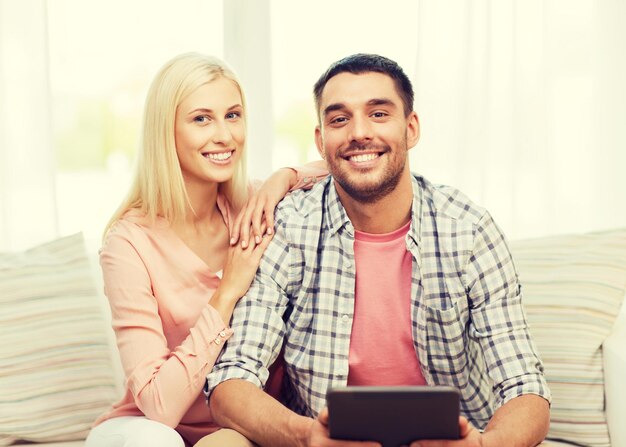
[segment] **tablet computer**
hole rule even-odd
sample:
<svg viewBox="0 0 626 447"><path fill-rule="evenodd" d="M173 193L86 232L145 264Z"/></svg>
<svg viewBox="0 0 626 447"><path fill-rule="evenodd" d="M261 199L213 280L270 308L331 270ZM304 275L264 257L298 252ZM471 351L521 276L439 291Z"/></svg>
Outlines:
<svg viewBox="0 0 626 447"><path fill-rule="evenodd" d="M439 386L381 387L351 387L331 388L327 393L327 402L329 414L329 427L330 437L334 439L370 441L382 442L383 447L396 447L409 444L414 441L425 439L459 439L459 391L453 387Z"/></svg>

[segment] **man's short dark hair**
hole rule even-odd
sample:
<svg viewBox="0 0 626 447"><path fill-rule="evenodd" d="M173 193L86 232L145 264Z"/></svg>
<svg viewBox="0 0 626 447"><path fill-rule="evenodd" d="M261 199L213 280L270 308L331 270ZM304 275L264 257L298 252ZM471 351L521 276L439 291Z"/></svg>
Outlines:
<svg viewBox="0 0 626 447"><path fill-rule="evenodd" d="M403 103L404 111L406 117L413 110L414 94L411 82L402 69L396 62L380 55L372 54L358 53L346 57L332 64L322 76L318 80L315 84L314 89L314 96L318 119L320 118L320 106L321 96L327 82L333 77L341 73L346 72L354 74L360 74L368 72L375 72L385 74L392 78L396 87L398 93Z"/></svg>

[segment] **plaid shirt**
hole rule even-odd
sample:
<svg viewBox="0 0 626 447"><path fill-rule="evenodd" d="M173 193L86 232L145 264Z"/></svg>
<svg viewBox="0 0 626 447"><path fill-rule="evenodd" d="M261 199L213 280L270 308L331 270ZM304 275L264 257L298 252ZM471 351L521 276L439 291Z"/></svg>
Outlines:
<svg viewBox="0 0 626 447"><path fill-rule="evenodd" d="M543 367L531 340L522 306L521 290L511 255L501 232L488 213L453 188L433 185L418 176L412 178L413 196L411 227L406 236L406 248L413 256L411 297L412 331L415 349L427 384L453 385L461 392L461 412L477 427L484 428L497 407L522 394L536 394L550 400L550 393L543 376ZM262 259L256 276L246 296L238 303L233 316L233 334L220 360L208 376L206 394L223 381L238 378L263 386L268 378L268 369L283 348L285 361L283 400L288 407L299 414L315 417L326 404L325 398L328 388L347 385L349 349L355 298L354 229L337 195L332 179L328 178L309 191L296 191L287 196L276 209L276 233Z"/></svg>

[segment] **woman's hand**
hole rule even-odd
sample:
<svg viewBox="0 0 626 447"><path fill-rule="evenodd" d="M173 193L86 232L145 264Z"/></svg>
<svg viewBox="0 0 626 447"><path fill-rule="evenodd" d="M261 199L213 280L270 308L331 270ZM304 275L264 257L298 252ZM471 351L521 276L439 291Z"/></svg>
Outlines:
<svg viewBox="0 0 626 447"><path fill-rule="evenodd" d="M219 286L211 298L210 303L220 314L224 322L228 322L231 318L234 307L239 299L245 295L255 275L259 265L261 257L273 237L270 235L266 235L261 238L260 244L249 244L245 249L240 244L229 247L226 261L224 265L222 278Z"/></svg>
<svg viewBox="0 0 626 447"><path fill-rule="evenodd" d="M246 205L240 212L235 221L231 237L230 244L234 245L241 240L241 245L244 249L249 245L259 244L264 234L270 235L273 234L274 224L274 210L277 204L284 198L287 193L297 182L297 176L296 171L290 168L284 168L278 170L267 179L258 190L251 195ZM253 236L254 244L250 240Z"/></svg>
<svg viewBox="0 0 626 447"><path fill-rule="evenodd" d="M230 296L237 300L243 296L247 291L253 279L258 268L261 257L273 236L271 235L266 235L261 238L260 244L249 244L245 249L240 244L229 247L228 255L224 266L222 279L219 288L220 292L226 296Z"/></svg>

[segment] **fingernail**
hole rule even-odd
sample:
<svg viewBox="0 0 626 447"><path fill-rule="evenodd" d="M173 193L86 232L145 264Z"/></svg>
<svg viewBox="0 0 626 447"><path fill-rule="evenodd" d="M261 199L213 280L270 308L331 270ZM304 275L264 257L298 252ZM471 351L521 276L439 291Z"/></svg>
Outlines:
<svg viewBox="0 0 626 447"><path fill-rule="evenodd" d="M230 245L234 245L236 241L234 240L236 239L232 238L230 240Z"/></svg>
<svg viewBox="0 0 626 447"><path fill-rule="evenodd" d="M274 232L273 231L272 228L268 228L270 229L267 229L267 234L270 235Z"/></svg>
<svg viewBox="0 0 626 447"><path fill-rule="evenodd" d="M259 244L261 243L261 237L257 235L255 238L256 243Z"/></svg>
<svg viewBox="0 0 626 447"><path fill-rule="evenodd" d="M248 244L247 241L242 241L241 245L243 249L244 247L244 249L246 248Z"/></svg>

